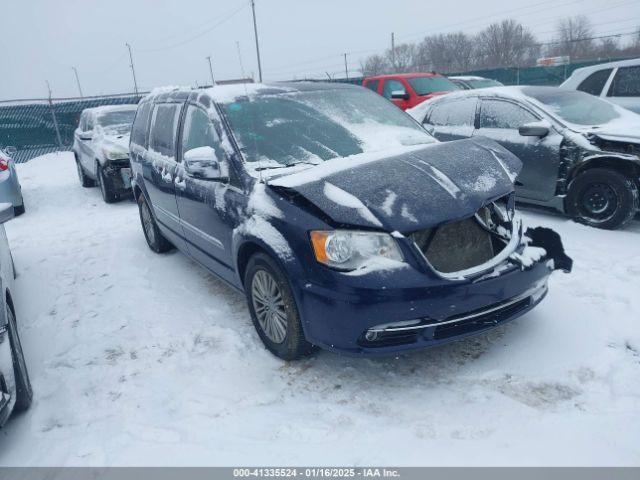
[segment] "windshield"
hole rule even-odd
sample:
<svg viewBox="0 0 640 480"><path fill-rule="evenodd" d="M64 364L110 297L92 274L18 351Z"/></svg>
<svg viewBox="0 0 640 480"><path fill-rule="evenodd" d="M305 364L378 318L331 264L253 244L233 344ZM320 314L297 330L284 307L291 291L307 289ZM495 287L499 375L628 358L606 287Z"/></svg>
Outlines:
<svg viewBox="0 0 640 480"><path fill-rule="evenodd" d="M473 79L469 80L464 81L469 84L473 89L485 88L503 86L503 84L497 81L490 79Z"/></svg>
<svg viewBox="0 0 640 480"><path fill-rule="evenodd" d="M252 168L285 166L303 162L316 164L330 159L403 146L432 143L436 140L428 134L413 119L382 97L364 88L350 88L296 92L240 98L222 105L247 162L251 163Z"/></svg>
<svg viewBox="0 0 640 480"><path fill-rule="evenodd" d="M557 89L542 90L524 88L524 93L547 106L551 111L562 119L573 124L590 126L603 124L619 118L620 116L613 105L592 95L577 91L566 91Z"/></svg>
<svg viewBox="0 0 640 480"><path fill-rule="evenodd" d="M132 124L135 116L136 109L129 110L111 111L102 113L97 116L97 124L110 131L116 131L120 133L125 133L130 130Z"/></svg>
<svg viewBox="0 0 640 480"><path fill-rule="evenodd" d="M431 76L427 77L415 77L407 79L407 80L418 96L422 96L437 92L441 92L459 90L459 87L447 78L439 76Z"/></svg>

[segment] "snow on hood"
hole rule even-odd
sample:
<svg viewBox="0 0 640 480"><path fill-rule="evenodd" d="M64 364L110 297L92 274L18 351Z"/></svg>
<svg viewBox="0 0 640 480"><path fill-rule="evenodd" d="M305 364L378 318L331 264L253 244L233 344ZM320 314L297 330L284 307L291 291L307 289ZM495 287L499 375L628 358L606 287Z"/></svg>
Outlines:
<svg viewBox="0 0 640 480"><path fill-rule="evenodd" d="M102 149L129 152L129 148L130 134L110 134L108 130L103 130L94 136L93 143L94 149L97 151L102 151Z"/></svg>
<svg viewBox="0 0 640 480"><path fill-rule="evenodd" d="M484 138L475 138L414 148L368 161L359 161L350 157L331 160L318 166L269 181L271 188L284 188L295 191L324 211L329 217L339 224L407 233L471 216L486 203L514 191L513 181L521 169L521 163L515 156L491 140Z"/></svg>

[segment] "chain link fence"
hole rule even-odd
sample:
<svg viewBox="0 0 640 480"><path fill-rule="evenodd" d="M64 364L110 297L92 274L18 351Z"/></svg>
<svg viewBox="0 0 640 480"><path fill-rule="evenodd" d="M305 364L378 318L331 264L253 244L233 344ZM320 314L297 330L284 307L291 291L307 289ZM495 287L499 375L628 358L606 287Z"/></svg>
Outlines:
<svg viewBox="0 0 640 480"><path fill-rule="evenodd" d="M105 105L137 104L144 94L125 94L77 98L30 99L9 101L0 101L0 147L14 146L18 152L13 157L16 163L21 163L37 156L56 151L70 151L73 144L74 131L77 127L80 114L83 109Z"/></svg>

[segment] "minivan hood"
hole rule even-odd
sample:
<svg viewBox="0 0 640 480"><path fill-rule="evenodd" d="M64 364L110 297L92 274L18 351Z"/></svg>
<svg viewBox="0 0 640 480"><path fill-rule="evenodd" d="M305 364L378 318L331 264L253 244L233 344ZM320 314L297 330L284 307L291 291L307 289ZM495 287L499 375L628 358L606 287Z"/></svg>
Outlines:
<svg viewBox="0 0 640 480"><path fill-rule="evenodd" d="M513 181L521 169L521 163L515 156L492 140L480 137L444 143L436 143L389 156L377 157L369 161L363 161L355 156L330 160L312 168L269 181L269 185L276 189L285 189L296 192L320 209L337 224L405 233L415 231L471 216L486 203L514 191Z"/></svg>

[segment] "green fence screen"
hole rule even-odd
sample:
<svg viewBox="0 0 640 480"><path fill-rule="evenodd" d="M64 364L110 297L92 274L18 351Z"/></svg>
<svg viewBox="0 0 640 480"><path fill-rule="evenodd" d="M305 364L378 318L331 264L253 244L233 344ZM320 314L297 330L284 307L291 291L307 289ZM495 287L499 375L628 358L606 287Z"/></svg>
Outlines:
<svg viewBox="0 0 640 480"><path fill-rule="evenodd" d="M78 124L80 114L84 109L98 106L137 103L143 95L125 94L110 96L63 99L41 99L0 102L0 147L13 146L18 150L13 159L18 163L25 162L30 159L49 152L70 150L73 143L73 134Z"/></svg>

